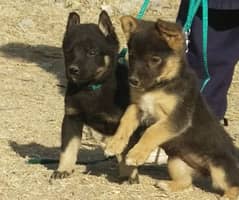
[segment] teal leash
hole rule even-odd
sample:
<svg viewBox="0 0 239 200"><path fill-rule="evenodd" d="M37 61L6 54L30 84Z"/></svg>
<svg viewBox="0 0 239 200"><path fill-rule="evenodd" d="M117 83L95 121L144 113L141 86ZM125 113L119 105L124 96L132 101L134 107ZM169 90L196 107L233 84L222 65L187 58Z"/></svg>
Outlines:
<svg viewBox="0 0 239 200"><path fill-rule="evenodd" d="M202 10L203 28L203 58L205 74L206 75L203 82L200 90L201 92L203 91L210 80L211 78L209 72L208 66L207 53L207 49L208 31L208 4L207 0L202 0Z"/></svg>
<svg viewBox="0 0 239 200"><path fill-rule="evenodd" d="M144 1L137 16L136 18L138 19L142 19L146 11L148 6L149 6L150 0L144 0Z"/></svg>
<svg viewBox="0 0 239 200"><path fill-rule="evenodd" d="M203 91L210 80L211 79L208 67L207 53L208 31L208 1L206 0L190 0L190 2L187 17L186 21L183 28L186 36L186 44L188 45L189 40L188 39L190 33L190 29L193 21L193 19L200 5L202 6L202 31L203 45L202 43L203 59L205 75L204 79L203 79L200 91L203 92Z"/></svg>
<svg viewBox="0 0 239 200"><path fill-rule="evenodd" d="M190 0L189 9L188 8L187 18L183 28L185 32L190 32L190 29L195 15L200 5L201 1L202 0Z"/></svg>
<svg viewBox="0 0 239 200"><path fill-rule="evenodd" d="M140 10L137 15L136 18L140 20L142 19L149 5L150 1L151 0L144 0L143 4L141 6ZM126 49L128 48L123 48L120 52L118 57L118 61L120 64L124 64L126 63L125 58L126 55L128 50Z"/></svg>
<svg viewBox="0 0 239 200"><path fill-rule="evenodd" d="M100 89L102 86L102 84L94 84L87 86L92 89L94 91Z"/></svg>

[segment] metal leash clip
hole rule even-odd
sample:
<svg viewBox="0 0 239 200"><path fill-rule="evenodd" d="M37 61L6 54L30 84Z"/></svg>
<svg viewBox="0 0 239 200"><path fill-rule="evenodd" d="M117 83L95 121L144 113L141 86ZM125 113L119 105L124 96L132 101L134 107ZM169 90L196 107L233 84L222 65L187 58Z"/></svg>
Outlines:
<svg viewBox="0 0 239 200"><path fill-rule="evenodd" d="M189 49L188 47L190 42L189 37L191 30L192 29L187 29L189 30L185 31L185 39L186 47L185 52L188 53Z"/></svg>

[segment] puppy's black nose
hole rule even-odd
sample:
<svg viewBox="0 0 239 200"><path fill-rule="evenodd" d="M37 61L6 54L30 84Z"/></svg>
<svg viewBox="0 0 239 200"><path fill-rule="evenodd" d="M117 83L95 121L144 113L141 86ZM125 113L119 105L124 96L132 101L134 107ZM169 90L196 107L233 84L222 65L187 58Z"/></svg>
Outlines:
<svg viewBox="0 0 239 200"><path fill-rule="evenodd" d="M78 66L74 65L71 65L69 68L69 72L72 74L79 74L80 70Z"/></svg>
<svg viewBox="0 0 239 200"><path fill-rule="evenodd" d="M136 87L138 87L140 83L139 79L135 77L130 77L129 80L130 85Z"/></svg>

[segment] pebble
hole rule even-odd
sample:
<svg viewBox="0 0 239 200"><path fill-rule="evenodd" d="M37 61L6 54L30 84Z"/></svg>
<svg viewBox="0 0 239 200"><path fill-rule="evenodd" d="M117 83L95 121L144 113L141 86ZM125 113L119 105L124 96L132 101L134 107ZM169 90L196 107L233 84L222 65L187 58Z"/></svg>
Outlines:
<svg viewBox="0 0 239 200"><path fill-rule="evenodd" d="M20 28L24 30L34 27L34 23L32 19L28 18L25 18L19 22L18 25Z"/></svg>

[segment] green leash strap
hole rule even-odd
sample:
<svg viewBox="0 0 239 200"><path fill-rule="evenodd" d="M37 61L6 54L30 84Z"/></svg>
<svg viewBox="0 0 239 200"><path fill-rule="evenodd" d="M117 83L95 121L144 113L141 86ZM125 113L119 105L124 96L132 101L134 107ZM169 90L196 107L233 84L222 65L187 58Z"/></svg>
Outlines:
<svg viewBox="0 0 239 200"><path fill-rule="evenodd" d="M190 2L187 17L186 21L183 28L186 36L186 43L188 43L187 37L188 37L190 33L190 29L193 21L193 19L200 5L202 6L202 40L203 38L202 44L203 61L204 65L205 76L202 83L200 91L203 92L203 91L210 80L211 79L210 76L208 66L207 53L208 27L208 1L206 0L190 0Z"/></svg>
<svg viewBox="0 0 239 200"><path fill-rule="evenodd" d="M142 19L146 11L148 6L149 6L150 0L144 0L144 1L140 9L140 10L137 15L136 18L140 20ZM127 48L123 48L120 52L118 58L118 62L121 64L125 64L125 57L127 53Z"/></svg>
<svg viewBox="0 0 239 200"><path fill-rule="evenodd" d="M120 52L118 56L118 62L121 64L125 64L126 63L125 58L125 57L127 53L127 48L123 48Z"/></svg>
<svg viewBox="0 0 239 200"><path fill-rule="evenodd" d="M89 85L89 89L90 88L94 91L101 88L102 86L102 84L91 84L93 85Z"/></svg>
<svg viewBox="0 0 239 200"><path fill-rule="evenodd" d="M195 15L200 5L201 1L202 0L188 0L190 1L187 15L187 18L183 28L185 32L190 32L190 29Z"/></svg>
<svg viewBox="0 0 239 200"><path fill-rule="evenodd" d="M145 11L146 11L148 6L150 2L150 0L144 0L144 1L137 16L136 18L138 19L142 19L145 13Z"/></svg>

